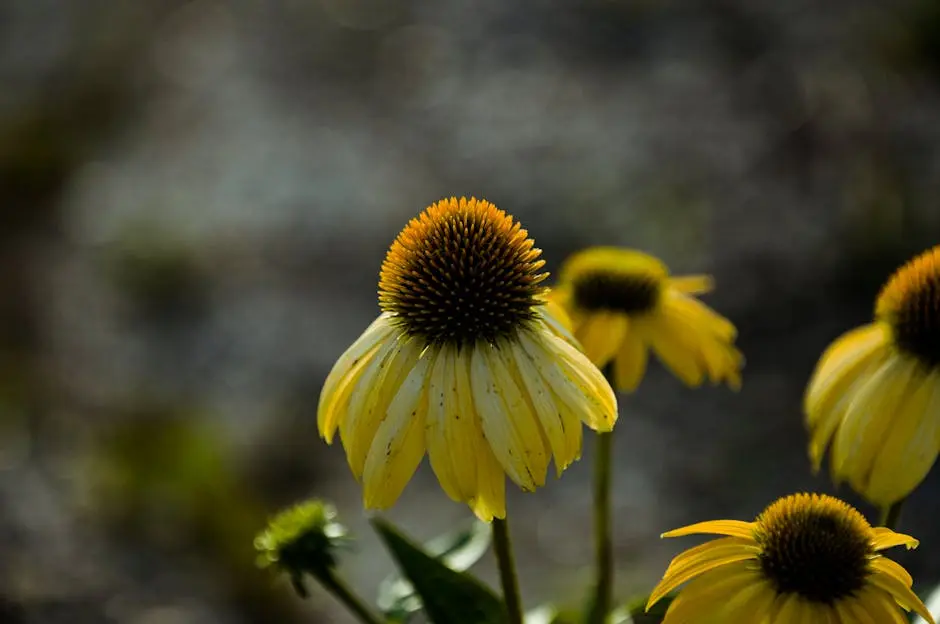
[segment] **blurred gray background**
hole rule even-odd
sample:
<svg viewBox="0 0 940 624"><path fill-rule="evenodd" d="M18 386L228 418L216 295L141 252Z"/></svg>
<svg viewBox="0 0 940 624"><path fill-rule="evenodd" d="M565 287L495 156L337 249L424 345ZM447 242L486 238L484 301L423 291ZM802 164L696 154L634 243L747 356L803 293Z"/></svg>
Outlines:
<svg viewBox="0 0 940 624"><path fill-rule="evenodd" d="M523 221L554 271L570 252L594 244L635 246L664 258L676 272L712 272L719 287L706 301L737 324L747 365L740 394L719 387L689 391L659 366L652 367L638 394L621 400L615 480L618 595L624 599L657 581L671 555L692 542L660 542L660 531L716 516L748 519L776 497L806 488L832 492L827 479L809 474L800 409L802 391L821 350L843 330L870 319L873 299L883 279L908 257L940 241L940 4L933 0L794 2L755 0L308 0L234 1L0 0L0 622L142 624L352 622L318 591L305 603L254 566L252 536L279 507L315 494L333 499L361 542L342 568L369 599L393 566L369 530L340 446L326 447L316 432L315 411L320 385L335 359L377 314L376 285L381 258L401 226L429 203L450 194L483 196ZM590 583L590 437L581 462L533 496L510 489L510 507L527 607L549 599L578 604ZM425 465L389 516L416 537L430 537L470 514L447 499ZM939 478L930 478L909 503L901 528L924 539L921 550L898 555L923 584L940 579ZM489 556L474 569L488 583L496 579Z"/></svg>

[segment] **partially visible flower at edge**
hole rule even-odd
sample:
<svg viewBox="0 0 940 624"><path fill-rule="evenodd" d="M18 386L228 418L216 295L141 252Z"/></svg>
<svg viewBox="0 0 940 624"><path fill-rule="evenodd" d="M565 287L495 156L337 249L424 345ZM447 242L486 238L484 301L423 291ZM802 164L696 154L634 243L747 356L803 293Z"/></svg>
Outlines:
<svg viewBox="0 0 940 624"><path fill-rule="evenodd" d="M550 296L569 313L575 335L590 359L601 368L612 363L614 382L619 391L635 391L645 373L649 349L689 387L699 386L707 377L714 385L723 381L736 390L740 387L743 356L733 344L737 333L733 324L693 297L710 291L714 285L710 276L700 275L672 277L664 263L653 257L635 250L610 247L593 247L574 254L563 263L558 284Z"/></svg>
<svg viewBox="0 0 940 624"><path fill-rule="evenodd" d="M917 547L917 539L882 528L872 528L858 511L838 499L826 495L798 494L777 500L753 522L718 520L699 523L662 534L667 537L707 534L725 536L684 552L673 559L663 578L651 594L646 610L672 591L685 584L667 610L663 624L759 623L790 624L822 623L859 624L908 622L900 610L914 611L931 624L935 623L923 603L912 590L913 579L903 567L881 555L882 550L898 546Z"/></svg>
<svg viewBox="0 0 940 624"><path fill-rule="evenodd" d="M810 432L809 453L813 468L818 471L825 453L829 449L831 473L835 482L848 481L853 488L871 502L886 508L908 496L926 476L940 452L940 245L907 262L891 276L877 298L873 322L843 334L828 347L821 357L806 390L804 401L805 422Z"/></svg>
<svg viewBox="0 0 940 624"><path fill-rule="evenodd" d="M254 545L259 554L258 565L263 568L274 567L288 574L300 594L305 594L301 580L305 573L321 579L328 575L336 565L335 551L346 546L349 540L347 529L336 520L337 514L334 505L315 499L296 504L280 512L271 519L265 529L255 538Z"/></svg>
<svg viewBox="0 0 940 624"><path fill-rule="evenodd" d="M581 422L598 431L610 431L617 418L616 397L601 373L581 352L574 337L550 309L540 252L517 221L485 200L449 198L436 203L411 220L392 245L382 266L379 285L380 316L337 361L324 384L318 408L318 430L329 444L338 429L352 474L363 483L364 507L382 509L394 504L427 452L440 485L452 499L466 503L484 521L505 517L505 476L527 491L544 485L551 457L559 474L581 455Z"/></svg>

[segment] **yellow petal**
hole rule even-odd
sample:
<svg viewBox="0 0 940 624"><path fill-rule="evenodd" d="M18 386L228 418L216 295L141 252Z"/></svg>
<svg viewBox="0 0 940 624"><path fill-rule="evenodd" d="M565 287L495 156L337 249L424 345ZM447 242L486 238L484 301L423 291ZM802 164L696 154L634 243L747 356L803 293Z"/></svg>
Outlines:
<svg viewBox="0 0 940 624"><path fill-rule="evenodd" d="M340 421L340 433L350 468L357 479L361 478L366 458L379 425L385 417L389 404L417 360L421 350L420 343L401 336L387 338L386 343L372 359L367 368L357 381L349 401L346 417Z"/></svg>
<svg viewBox="0 0 940 624"><path fill-rule="evenodd" d="M879 551L899 546L905 546L908 550L916 548L919 544L918 540L908 535L897 533L890 529L883 527L873 527L874 537L872 541L875 550Z"/></svg>
<svg viewBox="0 0 940 624"><path fill-rule="evenodd" d="M559 409L558 403L554 399L551 389L548 387L527 353L517 345L512 345L512 353L513 364L517 371L531 405L545 434L553 454L556 468L556 474L560 476L564 469L580 456L581 436L581 423L566 410Z"/></svg>
<svg viewBox="0 0 940 624"><path fill-rule="evenodd" d="M474 347L471 362L471 382L473 389L473 401L479 413L484 433L494 454L509 476L523 489L532 490L544 484L549 458L538 425L523 396L496 351L496 347L481 342Z"/></svg>
<svg viewBox="0 0 940 624"><path fill-rule="evenodd" d="M907 358L893 357L888 360L854 393L841 424L834 437L831 452L831 463L834 476L838 479L853 480L853 485L863 481L870 472L877 449L892 423L893 416L900 403L904 400L910 375L914 370ZM871 501L882 506L894 501Z"/></svg>
<svg viewBox="0 0 940 624"><path fill-rule="evenodd" d="M750 589L755 588L760 591L767 591L757 572L741 564L730 564L704 574L693 580L683 589L670 605L664 623L678 624L684 622L697 623L704 622L725 622L730 620L720 618L729 600Z"/></svg>
<svg viewBox="0 0 940 624"><path fill-rule="evenodd" d="M940 435L940 374L932 373L919 378L913 393L906 401L902 401L898 410L893 416L892 423L877 452L865 495L878 501L899 500L914 490L924 479L936 461L939 450L937 440Z"/></svg>
<svg viewBox="0 0 940 624"><path fill-rule="evenodd" d="M884 324L876 323L857 328L842 335L831 344L822 355L813 373L804 397L804 410L808 425L812 427L820 419L830 412L845 393L855 382L859 375L866 370L884 355L884 348L887 338L887 332Z"/></svg>
<svg viewBox="0 0 940 624"><path fill-rule="evenodd" d="M906 586L910 587L913 583L913 579L903 566L890 559L883 556L878 556L872 560L871 568L880 574L884 574L893 577Z"/></svg>
<svg viewBox="0 0 940 624"><path fill-rule="evenodd" d="M469 465L461 466L455 457L466 449L466 442L462 441L455 445L451 444L450 430L459 425L461 416L455 396L451 393L456 389L455 348L449 345L442 348L431 369L428 392L428 408L426 420L426 443L431 467L445 492L453 500L464 502L472 498L476 490L476 462L471 454ZM467 478L467 485L473 486L465 490L458 476L458 471L473 474L472 484ZM469 421L469 415L463 415Z"/></svg>
<svg viewBox="0 0 940 624"><path fill-rule="evenodd" d="M587 358L600 369L606 366L614 357L624 338L627 328L627 319L626 315L600 311L590 315L577 333L577 337Z"/></svg>
<svg viewBox="0 0 940 624"><path fill-rule="evenodd" d="M878 561L884 561L884 557L874 561L872 566L879 572L870 576L869 581L874 586L882 589L891 595L898 604L907 611L914 611L928 622L933 622L931 616L926 607L908 585L897 578L895 574L887 572L884 564L874 566Z"/></svg>
<svg viewBox="0 0 940 624"><path fill-rule="evenodd" d="M318 403L318 428L323 439L331 443L339 422L340 413L334 410L341 389L341 385L349 385L349 377L361 372L365 365L362 360L376 351L378 346L397 331L390 323L388 314L381 314L340 357L333 366L324 383Z"/></svg>
<svg viewBox="0 0 940 624"><path fill-rule="evenodd" d="M425 442L424 427L427 410L427 381L435 353L429 352L419 359L401 386L389 405L386 417L378 428L366 459L363 475L364 507L372 509L384 509L390 507L398 498L419 465L425 452Z"/></svg>
<svg viewBox="0 0 940 624"><path fill-rule="evenodd" d="M579 351L568 344L545 332L540 332L520 332L520 343L530 356L538 369L557 395L572 390L581 395L580 402L586 408L580 416L588 426L597 431L611 431L618 416L616 397L609 383L599 369L595 366ZM569 405L575 404L579 401L570 401ZM541 366L542 360L547 365Z"/></svg>
<svg viewBox="0 0 940 624"><path fill-rule="evenodd" d="M909 622L890 594L876 587L867 587L855 597L846 601L854 611L859 622L871 622L871 624L908 624Z"/></svg>
<svg viewBox="0 0 940 624"><path fill-rule="evenodd" d="M626 392L632 392L636 390L646 371L648 356L648 349L639 331L633 326L628 326L625 336L615 357L614 364L614 376L617 389Z"/></svg>
<svg viewBox="0 0 940 624"><path fill-rule="evenodd" d="M687 336L687 330L677 325L665 315L660 314L642 321L642 331L653 351L667 368L689 387L696 387L702 384L705 373L705 362Z"/></svg>
<svg viewBox="0 0 940 624"><path fill-rule="evenodd" d="M713 541L710 549L700 551L695 559L687 561L684 565L675 567L669 571L651 593L648 606L654 604L667 594L695 577L725 565L754 558L756 554L755 549L746 545L742 541L735 538L725 538Z"/></svg>
<svg viewBox="0 0 940 624"><path fill-rule="evenodd" d="M722 535L754 540L754 533L755 523L735 520L712 520L698 523L670 531L662 534L661 537L665 538L669 538L700 534L711 535Z"/></svg>
<svg viewBox="0 0 940 624"><path fill-rule="evenodd" d="M714 279L709 275L691 275L687 276L678 276L669 278L669 285L681 293L693 295L709 293L714 287Z"/></svg>
<svg viewBox="0 0 940 624"><path fill-rule="evenodd" d="M506 475L501 465L488 445L483 441L480 446L481 450L478 456L478 487L476 495L469 503L472 510L477 517L483 521L488 522L495 518L506 518L505 487Z"/></svg>
<svg viewBox="0 0 940 624"><path fill-rule="evenodd" d="M720 622L724 623L745 624L761 624L769 620L770 610L776 598L776 589L756 570L751 570L758 578L747 587L743 588L734 596L728 599L720 613L722 617ZM823 624L818 620L809 620L806 624Z"/></svg>

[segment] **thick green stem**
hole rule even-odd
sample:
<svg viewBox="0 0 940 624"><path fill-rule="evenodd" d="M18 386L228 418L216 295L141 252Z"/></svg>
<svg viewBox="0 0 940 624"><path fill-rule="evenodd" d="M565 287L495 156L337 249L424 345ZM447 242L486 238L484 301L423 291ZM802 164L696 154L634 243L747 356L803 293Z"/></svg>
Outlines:
<svg viewBox="0 0 940 624"><path fill-rule="evenodd" d="M883 509L880 520L880 525L892 530L896 529L904 503L906 499L901 499L901 500Z"/></svg>
<svg viewBox="0 0 940 624"><path fill-rule="evenodd" d="M613 568L612 539L611 481L613 436L613 432L598 434L594 470L594 526L596 577L595 592L588 618L588 624L604 624L611 609L614 572Z"/></svg>
<svg viewBox="0 0 940 624"><path fill-rule="evenodd" d="M493 531L493 544L498 566L504 599L507 608L509 624L523 624L523 615L521 598L510 538L508 523L506 519L493 519L492 527Z"/></svg>
<svg viewBox="0 0 940 624"><path fill-rule="evenodd" d="M359 596L357 596L344 580L339 577L332 571L327 571L317 578L325 589L331 593L341 602L364 624L384 624L382 619L375 615Z"/></svg>

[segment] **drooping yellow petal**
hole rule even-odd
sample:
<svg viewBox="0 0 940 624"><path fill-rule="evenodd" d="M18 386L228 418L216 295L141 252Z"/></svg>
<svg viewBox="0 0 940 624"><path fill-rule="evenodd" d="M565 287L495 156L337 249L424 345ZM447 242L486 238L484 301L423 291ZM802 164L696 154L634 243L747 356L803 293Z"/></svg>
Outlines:
<svg viewBox="0 0 940 624"><path fill-rule="evenodd" d="M459 423L461 418L453 391L456 387L455 353L457 348L445 344L441 349L431 369L428 391L428 407L426 421L426 441L429 460L432 468L446 494L453 500L464 502L472 499L476 489L476 460L471 456L469 465L460 468L455 456L466 448L466 442L461 440L452 447L450 431ZM464 489L457 474L464 471L474 475L471 489ZM468 413L464 418L470 421Z"/></svg>
<svg viewBox="0 0 940 624"><path fill-rule="evenodd" d="M321 437L330 444L339 425L341 412L336 409L336 405L342 405L349 395L342 392L344 388L351 390L352 385L367 363L368 357L374 354L382 343L397 331L389 322L389 316L382 313L340 357L333 366L324 383L318 403L318 427Z"/></svg>
<svg viewBox="0 0 940 624"><path fill-rule="evenodd" d="M632 392L636 390L646 371L648 356L648 349L640 333L634 324L629 324L625 336L615 357L614 364L614 379L618 390L626 392Z"/></svg>
<svg viewBox="0 0 940 624"><path fill-rule="evenodd" d="M884 348L888 335L886 326L880 322L857 328L842 335L829 346L820 358L804 396L804 410L807 424L811 427L832 410L835 405L861 374L884 355Z"/></svg>
<svg viewBox="0 0 940 624"><path fill-rule="evenodd" d="M478 456L478 492L476 498L471 501L470 505L475 514L483 521L489 521L495 518L505 518L506 514L505 491L506 476L503 468L488 444L483 441L476 447L481 449Z"/></svg>
<svg viewBox="0 0 940 624"><path fill-rule="evenodd" d="M867 497L877 501L900 500L914 490L925 478L937 459L939 449L937 442L940 435L940 373L935 372L916 377L911 386L916 388L907 401L901 402L897 412L892 415L892 424L878 449L865 492Z"/></svg>
<svg viewBox="0 0 940 624"><path fill-rule="evenodd" d="M660 537L667 538L680 537L699 534L708 535L721 535L753 540L755 525L753 522L746 522L735 520L715 520L697 523L684 527L663 533Z"/></svg>
<svg viewBox="0 0 940 624"><path fill-rule="evenodd" d="M697 387L701 385L705 374L705 362L699 353L697 346L689 339L687 329L675 323L667 316L660 314L642 320L642 332L647 338L651 348L664 365L684 383L690 387Z"/></svg>
<svg viewBox="0 0 940 624"><path fill-rule="evenodd" d="M512 367L518 370L518 374L533 410L545 434L551 448L558 477L574 461L580 456L581 436L581 423L566 410L559 409L558 403L554 399L551 389L546 384L527 353L517 345L513 345L511 351Z"/></svg>
<svg viewBox="0 0 940 624"><path fill-rule="evenodd" d="M682 565L676 566L669 570L657 586L652 591L649 599L648 606L654 604L673 590L697 576L725 565L754 558L756 554L755 549L742 540L735 538L723 538L710 543L711 548L699 550L695 558L685 560Z"/></svg>
<svg viewBox="0 0 940 624"><path fill-rule="evenodd" d="M428 405L428 377L437 352L432 351L426 353L418 360L389 405L386 417L378 428L366 459L363 475L363 495L365 508L386 509L396 501L419 465L426 449L424 429Z"/></svg>
<svg viewBox="0 0 940 624"><path fill-rule="evenodd" d="M904 567L892 560L882 556L873 559L871 566L873 570L880 574L884 574L894 578L904 585L910 587L913 583L913 579Z"/></svg>
<svg viewBox="0 0 940 624"><path fill-rule="evenodd" d="M542 332L519 332L519 345L527 354L557 399L563 402L584 422L594 430L609 431L616 420L616 399L611 388L600 372L584 355L557 338Z"/></svg>
<svg viewBox="0 0 940 624"><path fill-rule="evenodd" d="M544 484L549 457L538 428L538 424L525 401L492 345L481 343L474 347L471 362L471 382L473 390L473 401L479 413L484 433L492 450L509 477L525 490L532 490Z"/></svg>
<svg viewBox="0 0 940 624"><path fill-rule="evenodd" d="M627 319L625 315L611 312L600 311L590 315L576 335L580 342L584 352L588 359L599 368L603 368L612 360L624 338L627 328Z"/></svg>
<svg viewBox="0 0 940 624"><path fill-rule="evenodd" d="M872 529L874 536L872 542L875 550L879 551L899 546L904 546L909 550L919 547L919 540L908 535L897 533L890 529L883 527L876 527Z"/></svg>
<svg viewBox="0 0 940 624"><path fill-rule="evenodd" d="M862 480L869 474L878 448L892 422L893 415L906 396L907 384L914 369L912 363L903 358L893 357L885 362L854 395L841 424L834 437L831 452L831 462L834 477L838 480L854 480L853 485ZM894 501L871 501L877 504L890 504Z"/></svg>
<svg viewBox="0 0 940 624"><path fill-rule="evenodd" d="M340 420L340 433L350 468L356 478L360 479L364 469L365 461L373 440L380 424L385 417L392 399L417 361L421 351L420 344L403 336L387 338L386 343L369 364L368 369L358 380L349 401L346 417Z"/></svg>

